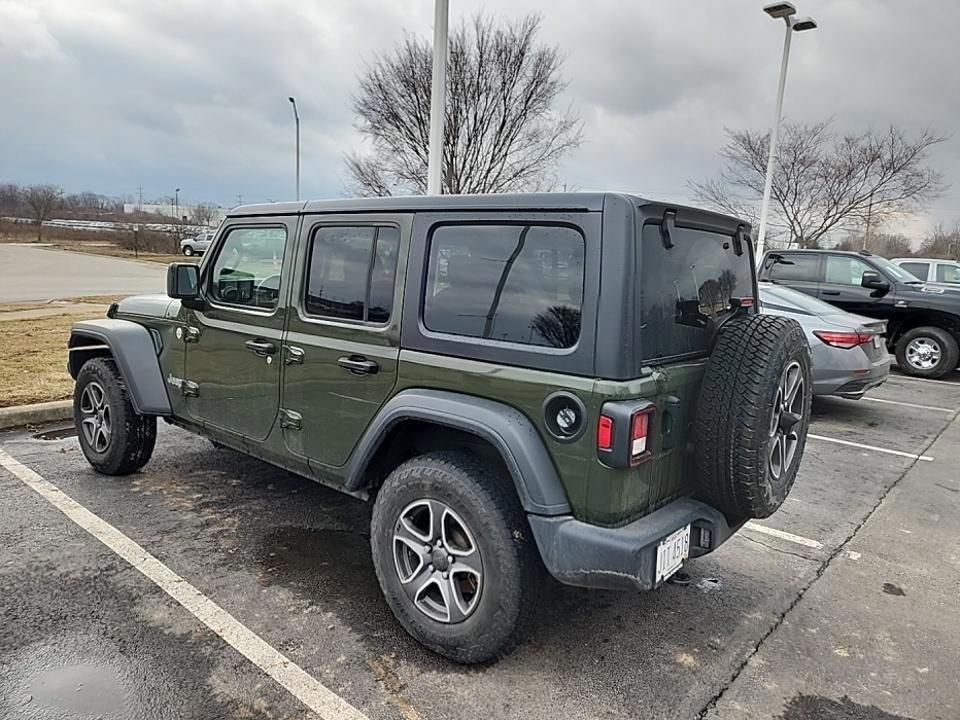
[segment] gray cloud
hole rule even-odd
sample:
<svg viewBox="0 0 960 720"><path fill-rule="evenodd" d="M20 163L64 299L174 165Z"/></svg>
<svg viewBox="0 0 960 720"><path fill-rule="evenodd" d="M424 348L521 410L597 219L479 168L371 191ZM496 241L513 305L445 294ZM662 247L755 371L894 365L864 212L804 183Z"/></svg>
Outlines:
<svg viewBox="0 0 960 720"><path fill-rule="evenodd" d="M303 190L312 197L341 194L342 152L359 144L348 102L363 61L400 39L402 32L431 33L432 1L397 3L380 0L184 0L160 3L129 0L0 0L0 180L58 182L70 190L90 189L111 194L132 193L141 182L149 196L169 194L179 186L188 197L230 203L240 191L249 200L292 196L293 130L287 95L297 95L303 121ZM452 4L453 21L480 10L499 15L542 12L545 40L560 45L567 54L568 89L564 98L584 115L587 142L565 164L562 177L579 187L627 189L677 200L687 199L686 181L715 174L724 127L764 127L770 123L783 27L765 17L759 0L613 1L458 0ZM802 12L816 16L820 29L794 37L785 113L788 119L812 121L832 116L838 131L899 124L915 131L928 126L948 135L956 132L960 97L953 30L960 18L960 5L953 0L796 0ZM913 229L960 215L960 138L941 145L934 161L954 186Z"/></svg>

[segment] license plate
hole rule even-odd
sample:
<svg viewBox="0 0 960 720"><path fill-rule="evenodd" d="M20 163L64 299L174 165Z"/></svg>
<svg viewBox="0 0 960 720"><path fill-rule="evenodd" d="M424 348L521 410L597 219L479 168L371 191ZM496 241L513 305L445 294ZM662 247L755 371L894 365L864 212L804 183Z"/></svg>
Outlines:
<svg viewBox="0 0 960 720"><path fill-rule="evenodd" d="M657 549L656 580L654 584L658 584L675 573L689 556L691 526L687 525L673 533L658 544Z"/></svg>

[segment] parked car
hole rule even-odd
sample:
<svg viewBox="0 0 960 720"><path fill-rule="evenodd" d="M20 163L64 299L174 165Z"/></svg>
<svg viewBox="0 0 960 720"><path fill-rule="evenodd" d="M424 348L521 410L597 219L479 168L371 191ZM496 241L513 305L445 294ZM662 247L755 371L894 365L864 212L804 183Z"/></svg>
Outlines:
<svg viewBox="0 0 960 720"><path fill-rule="evenodd" d="M892 260L893 263L906 270L922 281L960 285L960 262L933 258L897 258Z"/></svg>
<svg viewBox="0 0 960 720"><path fill-rule="evenodd" d="M774 250L766 252L760 270L760 279L789 287L856 314L887 321L887 347L895 355L899 369L910 375L929 378L940 378L955 370L960 362L960 287L925 283L891 261L865 251L851 252L832 250Z"/></svg>
<svg viewBox="0 0 960 720"><path fill-rule="evenodd" d="M814 395L832 395L858 400L869 390L881 385L888 377L891 362L884 337L886 323L845 312L836 307L789 288L762 281L758 284L761 313L793 318L803 327L811 348Z"/></svg>
<svg viewBox="0 0 960 720"><path fill-rule="evenodd" d="M108 311L109 319L76 323L70 336L70 370L76 381L74 408L81 448L94 469L111 476L132 473L148 462L156 440L156 417L373 503L370 539L375 570L387 602L403 627L426 647L463 663L502 657L530 623L548 571L562 583L590 588L648 590L665 582L687 559L714 551L749 519L772 515L791 489L804 451L812 397L809 346L797 321L757 313L755 264L748 224L727 216L615 194L560 194L396 197L235 207L218 231L207 262L170 265L166 296L127 297Z"/></svg>
<svg viewBox="0 0 960 720"><path fill-rule="evenodd" d="M181 252L187 256L199 255L205 253L208 249L212 241L215 231L212 230L208 231L204 231L193 237L183 239L180 243Z"/></svg>

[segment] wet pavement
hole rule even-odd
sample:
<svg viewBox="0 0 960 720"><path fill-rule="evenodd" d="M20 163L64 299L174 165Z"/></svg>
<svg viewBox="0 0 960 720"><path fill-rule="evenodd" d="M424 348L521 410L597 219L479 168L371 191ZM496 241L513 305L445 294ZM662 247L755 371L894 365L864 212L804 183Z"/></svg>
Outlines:
<svg viewBox="0 0 960 720"><path fill-rule="evenodd" d="M784 507L757 529L746 529L713 554L688 565L693 584L641 594L596 592L551 584L531 637L500 663L469 668L452 664L425 651L403 633L381 598L369 556L369 505L234 453L162 423L156 453L145 469L131 478L103 478L88 468L68 428L0 433L0 447L136 542L316 679L371 718L691 718L870 719L960 717L950 699L960 693L945 677L946 668L960 666L960 638L946 631L930 646L936 615L957 625L957 596L924 586L901 567L899 536L920 542L930 526L922 513L932 504L944 508L934 544L913 546L909 556L919 572L955 571L959 550L947 516L960 494L953 472L960 460L960 438L944 432L956 414L916 407L960 408L960 386L894 377L872 396L905 405L829 400L817 402L813 434L934 457L932 463L811 439L797 485ZM134 569L0 467L0 718L289 718L312 717L301 703ZM893 630L864 629L887 613L905 624L904 608L916 608L915 633L931 649L921 664ZM769 533L766 528L813 542L807 545Z"/></svg>

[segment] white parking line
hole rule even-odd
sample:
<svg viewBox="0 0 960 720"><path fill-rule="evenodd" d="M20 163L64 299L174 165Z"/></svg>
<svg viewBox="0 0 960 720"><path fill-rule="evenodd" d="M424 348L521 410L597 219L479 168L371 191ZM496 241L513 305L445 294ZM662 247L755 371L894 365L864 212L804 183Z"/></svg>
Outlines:
<svg viewBox="0 0 960 720"><path fill-rule="evenodd" d="M887 404L908 407L923 410L955 414L960 410L936 406L923 405L898 401L894 401L871 397L863 397L862 400L871 402Z"/></svg>
<svg viewBox="0 0 960 720"><path fill-rule="evenodd" d="M934 459L930 456L922 455L864 444L860 443L808 433L808 438L838 444L849 446L871 451L905 457L920 461L933 462Z"/></svg>
<svg viewBox="0 0 960 720"><path fill-rule="evenodd" d="M888 382L892 380L903 380L911 382L918 382L938 385L941 387L960 387L957 383L947 380L940 380L929 378L921 378L909 376L898 373L888 375Z"/></svg>
<svg viewBox="0 0 960 720"><path fill-rule="evenodd" d="M199 620L324 720L369 720L365 715L326 687L182 578L120 531L72 499L55 486L5 452L0 449L0 465L58 509L77 525L85 530L144 575L180 604Z"/></svg>
<svg viewBox="0 0 960 720"><path fill-rule="evenodd" d="M818 549L822 547L821 542L783 531L767 527L749 520L744 526L745 529L768 535L800 545L812 548Z"/></svg>

